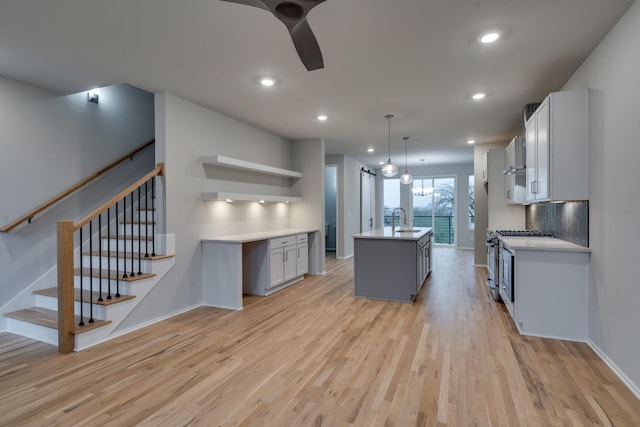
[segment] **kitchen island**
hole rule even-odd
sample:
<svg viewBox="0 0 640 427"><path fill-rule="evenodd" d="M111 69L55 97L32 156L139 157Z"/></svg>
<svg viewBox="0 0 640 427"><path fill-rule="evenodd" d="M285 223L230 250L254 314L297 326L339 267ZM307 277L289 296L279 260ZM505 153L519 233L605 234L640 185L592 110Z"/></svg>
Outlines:
<svg viewBox="0 0 640 427"><path fill-rule="evenodd" d="M394 301L413 302L431 271L431 248L432 228L414 228L410 230L397 230L393 231L391 227L387 227L354 235L354 293L356 297L362 297Z"/></svg>

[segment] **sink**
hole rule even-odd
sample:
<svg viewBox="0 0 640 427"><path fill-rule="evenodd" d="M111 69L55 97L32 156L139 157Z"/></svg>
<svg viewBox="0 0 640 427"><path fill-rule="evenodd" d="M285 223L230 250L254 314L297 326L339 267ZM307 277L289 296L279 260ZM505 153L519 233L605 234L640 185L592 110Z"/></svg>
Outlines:
<svg viewBox="0 0 640 427"><path fill-rule="evenodd" d="M422 231L419 229L403 229L399 230L395 230L395 232L417 232Z"/></svg>

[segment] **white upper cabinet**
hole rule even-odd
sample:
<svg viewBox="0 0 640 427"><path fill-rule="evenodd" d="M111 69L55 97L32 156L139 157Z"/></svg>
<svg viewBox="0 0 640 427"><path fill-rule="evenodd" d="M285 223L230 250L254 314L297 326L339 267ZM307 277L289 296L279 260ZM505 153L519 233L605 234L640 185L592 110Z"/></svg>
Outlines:
<svg viewBox="0 0 640 427"><path fill-rule="evenodd" d="M526 199L527 203L545 201L588 200L588 90L573 90L552 93L543 101L526 123Z"/></svg>

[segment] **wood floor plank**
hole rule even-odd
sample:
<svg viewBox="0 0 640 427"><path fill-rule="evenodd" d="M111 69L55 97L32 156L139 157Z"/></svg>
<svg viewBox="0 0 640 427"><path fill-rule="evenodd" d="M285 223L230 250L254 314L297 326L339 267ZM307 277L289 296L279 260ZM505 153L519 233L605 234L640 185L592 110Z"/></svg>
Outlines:
<svg viewBox="0 0 640 427"><path fill-rule="evenodd" d="M202 307L78 353L59 355L54 347L10 334L0 334L0 425L72 425L95 426L120 425L355 426L640 426L640 402L586 344L520 336L504 307L490 298L484 284L487 270L472 267L472 252L439 247L434 249L434 271L413 304L353 298L353 260L327 259L327 276L308 276L303 282L268 297L245 296L242 312Z"/></svg>

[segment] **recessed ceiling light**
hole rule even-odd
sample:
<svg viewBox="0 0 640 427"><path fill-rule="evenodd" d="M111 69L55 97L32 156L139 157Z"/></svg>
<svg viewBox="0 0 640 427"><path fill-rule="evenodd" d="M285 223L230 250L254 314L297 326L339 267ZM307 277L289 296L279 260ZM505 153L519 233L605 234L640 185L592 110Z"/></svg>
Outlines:
<svg viewBox="0 0 640 427"><path fill-rule="evenodd" d="M369 148L368 147L367 152L371 152L370 153L375 151L374 148Z"/></svg>
<svg viewBox="0 0 640 427"><path fill-rule="evenodd" d="M475 100L481 100L485 98L486 97L486 93L482 92L477 92L479 93L475 93L470 97Z"/></svg>
<svg viewBox="0 0 640 427"><path fill-rule="evenodd" d="M326 121L328 118L328 116L324 114L321 114L317 116L317 120L322 121Z"/></svg>
<svg viewBox="0 0 640 427"><path fill-rule="evenodd" d="M500 38L500 34L496 32L490 32L483 35L479 39L481 43L487 44L492 43L496 41Z"/></svg>
<svg viewBox="0 0 640 427"><path fill-rule="evenodd" d="M470 144L474 144L476 141L474 139L470 139L466 141L468 142L466 143Z"/></svg>
<svg viewBox="0 0 640 427"><path fill-rule="evenodd" d="M266 87L270 87L275 85L275 81L273 78L267 77L265 77L260 79L260 83L261 85Z"/></svg>

